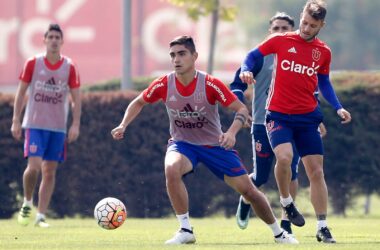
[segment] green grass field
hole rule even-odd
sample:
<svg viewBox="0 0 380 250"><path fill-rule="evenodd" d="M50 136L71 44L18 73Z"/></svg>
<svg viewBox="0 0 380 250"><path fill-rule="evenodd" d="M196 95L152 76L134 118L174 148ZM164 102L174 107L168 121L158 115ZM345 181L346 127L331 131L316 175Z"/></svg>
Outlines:
<svg viewBox="0 0 380 250"><path fill-rule="evenodd" d="M0 220L0 249L114 249L218 249L324 249L328 248L335 249L380 249L380 219L377 215L372 217L340 218L329 218L329 223L332 229L332 233L338 242L335 246L316 242L315 235L315 218L307 218L306 225L302 228L295 228L294 232L301 245L292 246L275 244L270 230L258 218L252 218L247 230L241 230L236 226L234 218L227 219L220 217L216 217L201 219L191 219L198 242L194 245L172 246L164 246L164 241L171 237L177 228L178 224L175 218L155 219L132 219L128 218L121 228L111 231L105 230L97 226L94 219L77 219L49 220L51 228L46 229L36 228L32 225L24 227L18 225L16 219L8 220Z"/></svg>

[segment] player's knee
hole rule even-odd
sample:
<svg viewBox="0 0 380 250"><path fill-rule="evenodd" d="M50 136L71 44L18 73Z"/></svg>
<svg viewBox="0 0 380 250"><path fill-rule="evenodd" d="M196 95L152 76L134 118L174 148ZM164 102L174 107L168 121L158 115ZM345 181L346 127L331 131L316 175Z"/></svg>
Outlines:
<svg viewBox="0 0 380 250"><path fill-rule="evenodd" d="M284 165L289 166L292 162L292 153L286 152L282 153L280 153L276 154L276 156L277 164L282 165Z"/></svg>
<svg viewBox="0 0 380 250"><path fill-rule="evenodd" d="M180 171L181 168L179 164L177 163L173 163L171 164L167 164L165 167L165 171L166 181L169 182L177 180L181 178L182 176L181 172Z"/></svg>
<svg viewBox="0 0 380 250"><path fill-rule="evenodd" d="M310 174L309 176L310 182L319 181L324 179L324 174L323 169L317 168L319 169L313 169Z"/></svg>

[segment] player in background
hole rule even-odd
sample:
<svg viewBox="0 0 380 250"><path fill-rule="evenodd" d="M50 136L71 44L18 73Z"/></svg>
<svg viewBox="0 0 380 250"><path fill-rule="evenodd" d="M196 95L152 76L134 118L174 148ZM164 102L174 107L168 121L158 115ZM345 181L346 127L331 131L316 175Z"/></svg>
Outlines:
<svg viewBox="0 0 380 250"><path fill-rule="evenodd" d="M273 81L269 93L267 105L266 124L267 133L276 158L275 176L280 195L280 202L289 219L294 225L303 226L306 221L297 209L289 190L291 174L290 166L293 156L292 142L293 141L305 167L306 173L310 182L310 195L317 219L317 240L327 243L335 243L327 224L327 211L328 193L323 172L323 144L317 126L322 122L323 116L313 92L318 88L324 97L336 110L343 123L351 122L351 114L343 108L336 95L329 79L329 75L331 59L331 50L324 42L316 37L319 32L325 24L326 6L324 2L319 0L309 0L305 5L301 14L299 30L282 34L275 34L270 36L257 47L250 51L242 64L240 76L241 81L249 84L256 83L251 71L260 59L269 54L276 54Z"/></svg>
<svg viewBox="0 0 380 250"><path fill-rule="evenodd" d="M280 228L264 194L254 187L236 151L232 149L235 143L235 136L246 121L248 116L248 110L221 81L203 72L196 70L195 63L198 56L192 37L187 36L176 37L169 45L171 61L174 71L153 81L150 86L131 102L127 108L120 124L110 132L115 140L122 140L128 126L146 105L160 100L165 103L169 117L171 138L168 143L165 159L165 171L167 192L173 208L180 224L180 228L173 238L167 240L164 244L188 244L196 241L189 218L189 208L188 193L182 178L186 175L194 171L197 166L198 162L202 162L218 177L251 202L256 214L269 226L273 233L275 242L282 243L299 243ZM218 110L218 103L236 112L234 121L226 132L222 132Z"/></svg>
<svg viewBox="0 0 380 250"><path fill-rule="evenodd" d="M266 131L265 124L265 106L268 95L270 84L272 80L273 66L274 55L268 55L255 65L255 68L251 71L259 84L255 84L253 92L252 112L253 122L251 127L253 159L254 166L253 171L249 176L256 187L260 187L267 182L271 171L274 157L274 153L270 145ZM294 18L283 12L277 12L269 21L269 34L293 31L294 25ZM250 204L241 196L239 200L236 216L237 223L240 228L244 229L248 226L250 211ZM291 167L290 195L295 199L298 187L298 165L300 158L293 145L293 157ZM230 86L233 93L245 104L244 92L247 88L247 84L241 82L239 77L240 73L240 67L236 72L235 77ZM291 224L288 219L283 210L282 211L281 221L280 226L290 234L292 234ZM322 138L326 134L326 130L322 122L320 128Z"/></svg>
<svg viewBox="0 0 380 250"><path fill-rule="evenodd" d="M78 73L71 59L61 54L61 48L63 44L63 32L58 24L50 24L43 40L46 47L46 52L35 56L27 61L19 78L20 82L15 97L11 131L14 138L18 140L22 139L22 129L25 129L24 156L29 160L23 176L24 200L18 216L18 222L22 225L28 225L30 221L31 211L33 204L33 195L40 173L42 177L38 195L38 205L35 225L41 227L49 227L45 217L54 189L56 172L58 164L63 161L65 157L66 137L69 143L75 141L79 135L81 111L80 82ZM72 97L71 107L73 114L73 120L67 136L67 121L69 109L68 94ZM29 88L29 95L23 120L21 125L21 116L25 96Z"/></svg>

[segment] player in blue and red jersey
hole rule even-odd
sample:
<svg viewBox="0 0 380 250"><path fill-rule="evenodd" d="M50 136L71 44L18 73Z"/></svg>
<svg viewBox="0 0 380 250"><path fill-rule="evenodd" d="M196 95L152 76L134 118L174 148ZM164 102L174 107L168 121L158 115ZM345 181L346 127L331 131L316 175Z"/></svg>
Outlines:
<svg viewBox="0 0 380 250"><path fill-rule="evenodd" d="M323 172L323 145L317 126L322 122L323 116L319 108L314 92L318 87L325 98L336 110L343 123L351 122L351 114L343 108L336 95L329 79L329 74L331 58L331 52L328 46L316 37L325 23L326 9L325 2L318 0L308 0L302 11L299 30L283 34L270 35L266 40L257 47L250 51L242 64L240 77L243 82L250 84L255 83L251 70L262 57L271 54L275 54L274 69L267 104L266 126L271 145L276 157L275 175L280 195L280 201L289 219L294 225L303 226L305 222L303 217L298 211L289 192L289 186L291 173L290 166L293 156L292 144L293 140L297 150L303 161L310 183L311 199L317 218L317 240L327 243L336 243L327 226L327 210L328 194Z"/></svg>
<svg viewBox="0 0 380 250"><path fill-rule="evenodd" d="M271 229L277 243L290 243L297 244L298 242L278 225L266 197L252 184L242 163L236 151L232 149L235 143L236 134L247 120L248 110L221 81L205 73L195 69L195 62L198 56L192 37L182 36L173 40L170 44L170 56L174 71L153 81L148 88L130 103L120 124L111 131L113 138L118 141L124 137L125 130L146 105L160 100L164 102L169 116L171 138L168 145L165 160L165 171L167 191L173 208L180 224L180 228L172 238L164 243L169 244L188 244L196 241L189 219L189 205L187 189L183 181L184 176L194 171L199 161L204 163L215 175L241 194L251 203L256 213ZM226 132L222 132L218 110L218 103L236 112L234 121Z"/></svg>
<svg viewBox="0 0 380 250"><path fill-rule="evenodd" d="M58 24L51 24L43 37L47 53L38 55L28 60L20 76L20 83L15 98L11 131L14 138L20 140L22 136L22 127L25 131L24 156L29 160L23 176L24 201L19 213L18 220L19 224L25 225L29 223L31 213L33 193L40 173L42 175L38 198L38 205L35 225L41 227L49 227L45 220L45 216L54 190L57 165L64 160L65 154L66 136L69 142L75 141L79 135L81 109L80 86L79 75L71 59L62 55L60 51L63 44L63 32ZM67 121L69 109L69 94L72 98L73 121L67 134ZM29 96L23 120L21 125L21 116L24 98L29 88Z"/></svg>

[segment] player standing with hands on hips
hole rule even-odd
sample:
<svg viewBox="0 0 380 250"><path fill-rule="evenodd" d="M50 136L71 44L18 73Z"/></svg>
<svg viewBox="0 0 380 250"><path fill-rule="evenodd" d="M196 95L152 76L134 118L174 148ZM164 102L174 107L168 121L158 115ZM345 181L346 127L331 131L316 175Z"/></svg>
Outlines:
<svg viewBox="0 0 380 250"><path fill-rule="evenodd" d="M242 64L240 76L242 82L250 84L255 83L251 70L260 59L269 54L276 54L275 63L276 67L268 97L267 105L266 124L267 133L276 158L275 176L280 195L281 204L292 224L299 226L303 226L305 222L303 217L297 209L289 192L289 186L291 175L291 163L293 156L292 141L294 141L297 150L303 162L310 184L310 197L317 219L317 240L327 243L336 243L335 239L333 238L327 225L327 211L328 193L323 172L323 149L322 140L317 126L322 122L323 116L314 95L315 90L319 87L320 91L325 98L336 110L343 123L348 123L352 120L350 113L342 107L335 93L329 78L331 55L330 48L316 36L325 24L324 20L327 12L325 3L320 0L308 0L302 11L299 30L282 34L275 34L270 36L257 47L250 51Z"/></svg>
<svg viewBox="0 0 380 250"><path fill-rule="evenodd" d="M137 116L145 105L161 100L165 103L169 117L171 138L168 144L165 159L165 171L167 192L173 208L180 224L180 228L171 239L167 240L165 244L188 244L196 241L189 218L189 204L187 190L182 178L186 175L194 171L197 166L198 162L203 162L217 177L225 182L236 191L243 195L246 200L250 201L256 213L268 226L272 230L275 242L297 244L299 242L280 228L265 196L250 181L245 168L233 147L235 143L235 136L246 121L248 116L248 110L222 82L210 75L195 69L195 62L198 56L193 39L187 35L175 38L169 45L171 61L174 71L153 81L148 88L130 103L120 124L110 132L117 141L123 138L127 127ZM218 102L236 113L234 121L226 132L222 132L218 110Z"/></svg>
<svg viewBox="0 0 380 250"><path fill-rule="evenodd" d="M24 156L29 160L23 176L24 201L19 213L18 222L22 225L28 225L30 221L31 210L33 205L33 194L40 172L43 174L39 190L38 206L35 225L39 227L49 227L45 220L45 215L54 189L56 172L58 163L63 161L65 157L65 151L66 137L69 143L75 141L79 135L81 111L80 82L78 73L71 59L60 54L63 43L63 32L58 24L50 24L44 36L44 43L46 47L46 53L38 55L28 60L20 76L20 83L15 98L11 131L14 138L20 140L22 136L22 128L25 129ZM68 94L72 96L72 124L66 136L69 105ZM22 124L20 118L23 107L23 101L29 87L29 96Z"/></svg>

